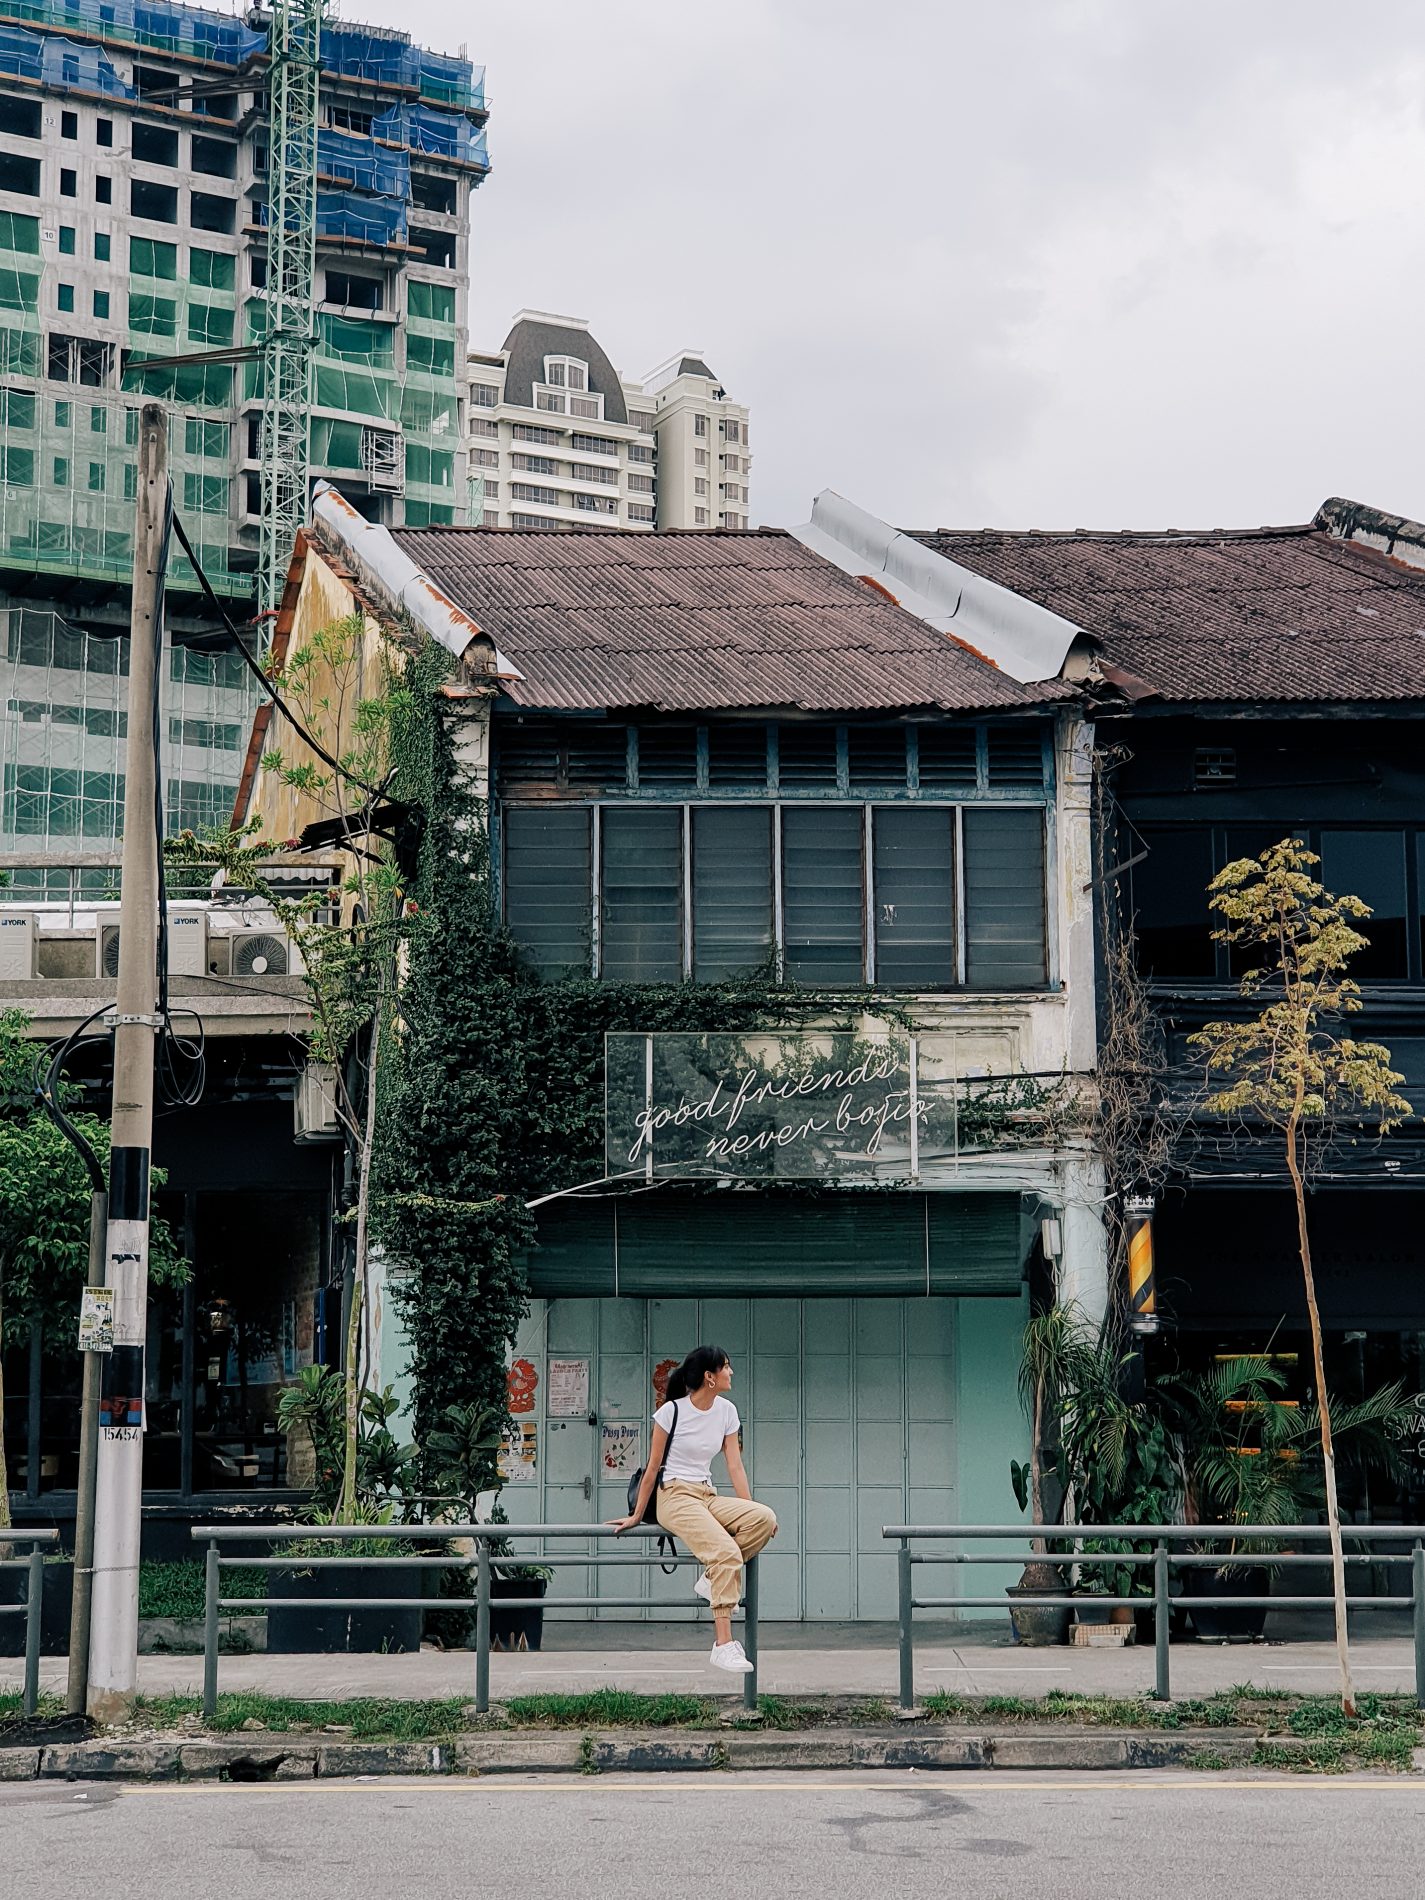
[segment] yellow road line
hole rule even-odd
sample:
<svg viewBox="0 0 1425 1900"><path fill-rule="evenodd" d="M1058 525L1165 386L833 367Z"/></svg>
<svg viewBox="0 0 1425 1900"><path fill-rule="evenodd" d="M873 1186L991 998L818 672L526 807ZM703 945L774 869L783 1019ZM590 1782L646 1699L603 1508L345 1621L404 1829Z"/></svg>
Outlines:
<svg viewBox="0 0 1425 1900"><path fill-rule="evenodd" d="M853 1781L821 1782L800 1778L781 1783L765 1781L755 1770L702 1773L695 1780L656 1772L624 1780L608 1774L591 1775L554 1771L538 1781L511 1774L416 1776L387 1779L356 1777L265 1783L192 1782L121 1785L124 1795L167 1798L219 1794L236 1798L254 1793L285 1795L428 1793L505 1793L688 1792L724 1793L732 1782L740 1792L774 1793L867 1791L903 1791L913 1775L918 1786L930 1782L956 1792L1097 1791L1163 1792L1207 1789L1262 1792L1407 1792L1425 1795L1425 1778L1396 1777L1375 1779L1304 1776L1221 1779L1211 1770L1183 1778L1128 1778L1115 1771L1084 1770L1073 1781L1041 1775L1013 1777L1001 1771L901 1770L897 1780L873 1782L858 1778L866 1771L844 1770Z"/></svg>

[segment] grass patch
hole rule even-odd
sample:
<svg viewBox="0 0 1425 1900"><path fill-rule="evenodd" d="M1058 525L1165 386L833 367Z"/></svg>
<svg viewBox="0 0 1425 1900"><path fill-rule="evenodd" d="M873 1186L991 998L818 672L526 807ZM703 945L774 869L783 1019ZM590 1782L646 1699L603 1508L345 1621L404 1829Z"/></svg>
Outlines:
<svg viewBox="0 0 1425 1900"><path fill-rule="evenodd" d="M25 1716L23 1692L19 1690L13 1692L0 1690L0 1730L7 1724L18 1725L33 1719ZM38 1698L36 1714L38 1718L55 1718L65 1713L65 1699L57 1695L42 1693Z"/></svg>
<svg viewBox="0 0 1425 1900"><path fill-rule="evenodd" d="M721 1708L714 1698L674 1694L652 1696L611 1690L568 1695L548 1694L513 1698L505 1704L506 1713L513 1726L591 1729L601 1727L717 1727Z"/></svg>
<svg viewBox="0 0 1425 1900"><path fill-rule="evenodd" d="M208 1729L219 1734L239 1731L252 1719L274 1733L317 1731L333 1728L348 1730L353 1739L425 1741L449 1738L469 1726L465 1715L466 1703L460 1698L424 1701L366 1698L338 1701L304 1701L250 1693L220 1694L217 1711ZM201 1715L201 1702L194 1696L139 1698L135 1719L153 1727L174 1727Z"/></svg>
<svg viewBox="0 0 1425 1900"><path fill-rule="evenodd" d="M205 1570L202 1560L192 1558L173 1561L143 1560L139 1572L139 1614L141 1618L173 1618L183 1620L202 1620L204 1612ZM225 1568L220 1577L221 1593L224 1597L265 1598L268 1592L268 1572L248 1570L229 1570Z"/></svg>
<svg viewBox="0 0 1425 1900"><path fill-rule="evenodd" d="M1218 1751L1208 1749L1196 1751L1186 1759L1184 1766L1190 1769L1202 1771L1213 1771L1225 1769L1230 1765L1228 1759Z"/></svg>

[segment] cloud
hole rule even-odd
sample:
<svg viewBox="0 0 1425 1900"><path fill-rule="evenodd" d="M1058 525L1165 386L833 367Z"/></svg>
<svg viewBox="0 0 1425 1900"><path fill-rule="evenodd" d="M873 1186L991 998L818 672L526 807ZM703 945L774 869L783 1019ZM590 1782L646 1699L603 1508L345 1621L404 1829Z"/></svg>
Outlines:
<svg viewBox="0 0 1425 1900"><path fill-rule="evenodd" d="M1425 515L1413 328L1421 298L1425 32L1410 0L1381 0L1362 32L1323 0L1202 0L1190 9L1123 0L1025 0L990 8L963 0L726 0L714 10L682 0L499 0L472 13L448 0L411 0L399 22L440 48L465 40L489 69L493 174L473 201L471 340L497 346L516 307L531 305L585 315L617 365L635 377L678 347L696 345L753 416L755 518L802 520L815 490L830 484L910 524L1178 525L1302 518L1330 491Z"/></svg>

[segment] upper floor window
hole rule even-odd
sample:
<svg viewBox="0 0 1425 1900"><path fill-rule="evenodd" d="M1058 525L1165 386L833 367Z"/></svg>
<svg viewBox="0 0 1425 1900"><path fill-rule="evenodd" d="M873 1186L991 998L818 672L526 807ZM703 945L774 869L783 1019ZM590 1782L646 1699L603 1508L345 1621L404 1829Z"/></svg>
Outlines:
<svg viewBox="0 0 1425 1900"><path fill-rule="evenodd" d="M810 987L849 988L867 983L908 990L1037 988L1047 982L1044 813L1037 806L807 804L511 804L502 813L502 886L506 924L538 968L546 974L588 974L624 982L716 981L776 962L790 980Z"/></svg>
<svg viewBox="0 0 1425 1900"><path fill-rule="evenodd" d="M476 382L471 384L470 397L472 405L476 407L493 408L498 405L499 391L496 386Z"/></svg>
<svg viewBox="0 0 1425 1900"><path fill-rule="evenodd" d="M551 386L577 391L585 391L588 387L588 366L583 360L565 356L550 356L545 358L545 372L544 381Z"/></svg>
<svg viewBox="0 0 1425 1900"><path fill-rule="evenodd" d="M1256 856L1288 835L1301 838L1321 861L1314 874L1335 895L1355 895L1371 906L1372 916L1356 925L1368 945L1349 960L1348 974L1362 982L1425 982L1425 828L1342 827L1263 823L1235 825L1138 825L1132 843L1147 854L1131 871L1131 896L1138 966L1149 979L1166 984L1235 982L1247 965L1243 954L1211 940L1222 920L1210 908L1206 886L1228 862Z"/></svg>
<svg viewBox="0 0 1425 1900"><path fill-rule="evenodd" d="M729 443L739 443L741 439L741 424L735 420L728 420L725 425L725 440Z"/></svg>
<svg viewBox="0 0 1425 1900"><path fill-rule="evenodd" d="M694 433L696 437L705 438L708 434L708 417L704 414L696 414L694 418Z"/></svg>

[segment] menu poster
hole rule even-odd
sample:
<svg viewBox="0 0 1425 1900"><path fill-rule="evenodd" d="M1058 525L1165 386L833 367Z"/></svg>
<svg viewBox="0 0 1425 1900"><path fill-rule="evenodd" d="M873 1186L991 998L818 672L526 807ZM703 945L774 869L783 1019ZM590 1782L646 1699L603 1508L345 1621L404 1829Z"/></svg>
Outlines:
<svg viewBox="0 0 1425 1900"><path fill-rule="evenodd" d="M587 1416L590 1409L590 1362L586 1359L549 1358L547 1369L546 1408L550 1418Z"/></svg>

